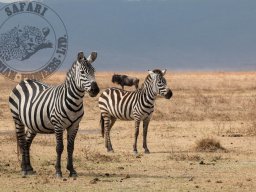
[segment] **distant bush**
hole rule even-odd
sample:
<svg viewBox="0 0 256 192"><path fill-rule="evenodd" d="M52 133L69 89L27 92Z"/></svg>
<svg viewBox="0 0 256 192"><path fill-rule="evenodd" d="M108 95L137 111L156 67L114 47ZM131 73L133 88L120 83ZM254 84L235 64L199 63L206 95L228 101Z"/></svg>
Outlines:
<svg viewBox="0 0 256 192"><path fill-rule="evenodd" d="M204 138L206 139L202 139L196 142L195 150L199 152L210 152L223 151L227 150L220 144L220 142L215 139L211 138Z"/></svg>

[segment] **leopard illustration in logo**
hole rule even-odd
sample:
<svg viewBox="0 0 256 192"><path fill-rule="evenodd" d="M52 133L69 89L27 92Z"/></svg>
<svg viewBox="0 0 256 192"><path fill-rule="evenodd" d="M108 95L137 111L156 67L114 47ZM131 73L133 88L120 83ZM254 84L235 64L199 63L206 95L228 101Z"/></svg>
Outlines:
<svg viewBox="0 0 256 192"><path fill-rule="evenodd" d="M52 48L53 44L46 39L47 35L49 34L50 30L48 27L44 27L41 31L38 27L30 26L27 25L22 28L18 27L15 27L9 31L0 35L0 58L5 61L9 61L15 59L21 61L28 59L34 54L41 49L48 48Z"/></svg>

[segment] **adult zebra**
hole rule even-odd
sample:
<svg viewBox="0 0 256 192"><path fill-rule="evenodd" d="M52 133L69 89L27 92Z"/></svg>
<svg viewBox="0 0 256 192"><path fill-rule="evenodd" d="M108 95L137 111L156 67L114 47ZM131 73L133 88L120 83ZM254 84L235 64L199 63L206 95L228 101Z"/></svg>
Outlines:
<svg viewBox="0 0 256 192"><path fill-rule="evenodd" d="M41 133L48 134L55 133L56 137L56 146L57 158L55 168L57 177L62 177L61 166L61 155L64 149L63 142L63 133L66 128L67 132L67 151L68 153L67 168L70 172L70 176L75 177L77 174L73 166L73 158L74 142L79 126L80 121L84 114L83 103L83 97L87 91L91 97L95 97L99 93L99 89L95 79L95 70L91 64L97 57L97 52L92 52L90 56L86 59L84 56L83 52L79 52L76 60L67 74L66 80L61 85L54 87L48 86L36 80L25 80L20 82L12 91L9 97L9 104L15 125L16 129L17 143L22 153L22 158L21 167L23 176L35 173L30 162L30 147L33 140L37 133ZM27 129L25 133L25 125Z"/></svg>
<svg viewBox="0 0 256 192"><path fill-rule="evenodd" d="M109 88L104 91L99 98L99 107L101 111L101 122L102 136L104 137L105 132L105 146L109 152L113 150L110 138L110 131L116 120L116 119L127 120L135 120L135 139L134 143L133 148L134 153L137 154L137 140L139 132L139 126L141 121L143 121L143 146L145 153L149 153L149 150L147 146L147 133L148 127L152 114L154 110L154 105L157 95L165 96L166 99L170 99L172 95L172 91L167 87L166 79L164 77L166 70L155 69L155 70L149 71L149 75L146 77L144 84L142 88L131 92L123 90L116 88Z"/></svg>

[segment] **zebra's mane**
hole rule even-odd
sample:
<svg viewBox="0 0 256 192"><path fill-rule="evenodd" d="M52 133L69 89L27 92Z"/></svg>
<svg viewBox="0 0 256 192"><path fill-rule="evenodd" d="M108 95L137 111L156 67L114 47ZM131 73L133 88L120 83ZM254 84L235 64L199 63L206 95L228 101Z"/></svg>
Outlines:
<svg viewBox="0 0 256 192"><path fill-rule="evenodd" d="M70 79L74 74L75 66L77 62L76 60L75 62L73 62L72 66L66 74L66 78L65 81L69 81Z"/></svg>

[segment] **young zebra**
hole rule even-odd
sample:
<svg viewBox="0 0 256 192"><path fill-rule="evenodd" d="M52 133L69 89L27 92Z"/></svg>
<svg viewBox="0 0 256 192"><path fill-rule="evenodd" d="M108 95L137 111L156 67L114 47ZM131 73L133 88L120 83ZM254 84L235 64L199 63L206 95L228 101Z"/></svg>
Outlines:
<svg viewBox="0 0 256 192"><path fill-rule="evenodd" d="M127 120L135 120L135 139L134 143L133 148L134 153L137 154L137 140L139 132L139 126L141 121L143 121L143 146L145 153L149 153L149 150L147 146L147 133L148 127L152 114L154 110L154 105L157 95L165 96L166 99L170 99L172 95L172 91L167 87L166 81L164 77L166 70L155 69L155 70L149 72L149 74L146 78L144 84L142 88L135 91L127 91L116 88L109 88L104 91L99 98L99 107L101 111L101 122L102 136L104 137L105 132L105 146L109 152L113 150L110 138L110 131L116 120L116 119Z"/></svg>
<svg viewBox="0 0 256 192"><path fill-rule="evenodd" d="M30 147L33 140L37 133L50 134L55 133L56 137L56 146L57 158L55 168L57 177L62 177L61 166L61 155L64 149L63 142L63 133L66 128L67 131L67 149L68 155L67 164L67 168L70 172L70 176L74 177L78 176L73 166L73 158L74 142L79 126L80 121L82 118L84 113L83 104L83 97L87 91L91 97L95 97L99 93L99 89L95 79L95 70L91 64L97 57L97 52L92 52L90 56L86 59L84 56L83 52L80 52L68 73L64 83L55 87L48 86L35 80L25 80L20 82L12 91L9 97L9 104L10 108L16 128L17 144L22 153L22 158L21 167L23 176L35 173L30 162ZM25 132L25 126L27 127Z"/></svg>

